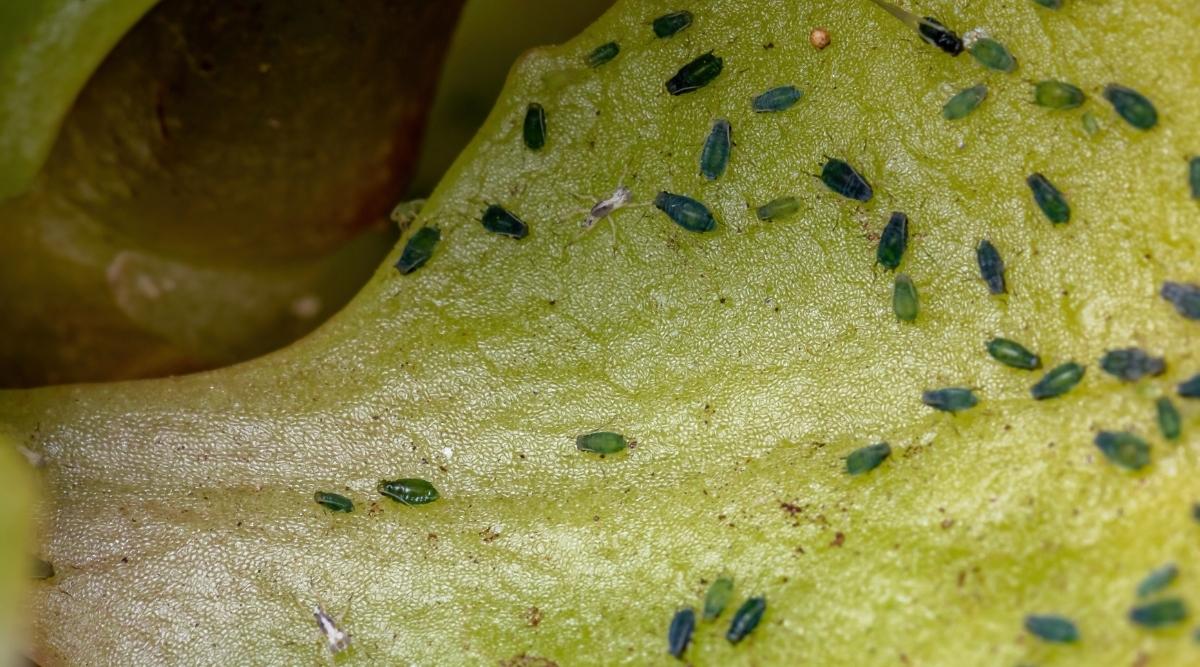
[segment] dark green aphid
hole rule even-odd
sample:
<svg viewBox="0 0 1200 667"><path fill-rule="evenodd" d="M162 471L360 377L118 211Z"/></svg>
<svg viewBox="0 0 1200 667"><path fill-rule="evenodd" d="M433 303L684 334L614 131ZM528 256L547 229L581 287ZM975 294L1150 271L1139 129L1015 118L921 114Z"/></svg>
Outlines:
<svg viewBox="0 0 1200 667"><path fill-rule="evenodd" d="M915 320L919 312L919 301L916 288L911 279L905 274L900 274L895 277L892 304L895 315L900 321L911 322Z"/></svg>
<svg viewBox="0 0 1200 667"><path fill-rule="evenodd" d="M1060 110L1073 109L1082 105L1085 99L1085 94L1080 88L1065 82L1053 80L1046 80L1036 83L1034 100L1037 105L1048 108Z"/></svg>
<svg viewBox="0 0 1200 667"><path fill-rule="evenodd" d="M732 146L731 131L731 126L728 120L718 119L714 124L704 144L700 160L700 172L707 180L716 180L724 173L728 164Z"/></svg>
<svg viewBox="0 0 1200 667"><path fill-rule="evenodd" d="M409 274L422 266L430 259L436 246L440 239L440 231L435 227L423 227L415 232L408 240L399 258L395 264L395 268L402 274Z"/></svg>
<svg viewBox="0 0 1200 667"><path fill-rule="evenodd" d="M594 432L580 435L576 439L577 450L603 455L615 454L625 450L628 446L627 439L621 434L613 432Z"/></svg>
<svg viewBox="0 0 1200 667"><path fill-rule="evenodd" d="M541 104L535 102L528 105L523 125L523 137L525 145L531 150L538 151L544 147L546 138L546 113Z"/></svg>
<svg viewBox="0 0 1200 667"><path fill-rule="evenodd" d="M1177 390L1180 396L1186 398L1200 398L1200 373L1181 383L1177 386Z"/></svg>
<svg viewBox="0 0 1200 667"><path fill-rule="evenodd" d="M918 34L926 42L935 46L953 56L959 55L963 49L963 42L955 33L933 17L924 17L918 23Z"/></svg>
<svg viewBox="0 0 1200 667"><path fill-rule="evenodd" d="M31 564L30 575L33 580L43 580L51 578L55 576L55 570L52 564L48 561L32 556L30 566Z"/></svg>
<svg viewBox="0 0 1200 667"><path fill-rule="evenodd" d="M1039 357L1020 344L1012 340L996 337L987 344L987 349L990 355L999 362L1011 367L1026 370L1034 370L1041 367L1041 361Z"/></svg>
<svg viewBox="0 0 1200 667"><path fill-rule="evenodd" d="M982 83L960 91L949 99L942 108L942 115L947 120L958 120L966 117L972 112L984 101L988 94L988 87Z"/></svg>
<svg viewBox="0 0 1200 667"><path fill-rule="evenodd" d="M1076 625L1070 619L1057 615L1036 615L1032 614L1025 617L1024 626L1028 632L1047 642L1054 643L1074 643L1080 638Z"/></svg>
<svg viewBox="0 0 1200 667"><path fill-rule="evenodd" d="M734 583L731 578L723 576L715 580L710 586L706 594L703 612L703 618L707 621L713 620L721 614L727 605L733 591Z"/></svg>
<svg viewBox="0 0 1200 667"><path fill-rule="evenodd" d="M1194 503L1192 509L1192 516L1195 521L1200 522L1200 503Z"/></svg>
<svg viewBox="0 0 1200 667"><path fill-rule="evenodd" d="M1164 438L1168 440L1177 440L1181 434L1181 416L1173 402L1168 397L1164 396L1157 399L1156 404L1157 421L1161 432Z"/></svg>
<svg viewBox="0 0 1200 667"><path fill-rule="evenodd" d="M978 400L972 389L953 387L922 392L922 403L936 410L954 413L972 408L978 404Z"/></svg>
<svg viewBox="0 0 1200 667"><path fill-rule="evenodd" d="M969 48L970 54L981 64L990 69L1008 73L1014 71L1017 64L1015 59L1003 44L989 37L980 37Z"/></svg>
<svg viewBox="0 0 1200 667"><path fill-rule="evenodd" d="M710 51L685 65L672 77L666 83L666 88L669 93L676 96L695 91L707 85L717 78L723 69L723 60Z"/></svg>
<svg viewBox="0 0 1200 667"><path fill-rule="evenodd" d="M1146 376L1159 376L1165 371L1165 360L1161 357L1154 357L1139 348L1126 348L1107 351L1100 360L1100 366L1106 372L1123 381L1130 382L1136 381Z"/></svg>
<svg viewBox="0 0 1200 667"><path fill-rule="evenodd" d="M1044 375L1031 389L1031 394L1035 400L1043 400L1060 396L1068 392L1080 382L1085 373L1085 368L1074 362L1068 362L1054 368Z"/></svg>
<svg viewBox="0 0 1200 667"><path fill-rule="evenodd" d="M792 85L786 85L773 88L753 98L752 103L752 110L760 113L784 111L795 105L802 98L802 91Z"/></svg>
<svg viewBox="0 0 1200 667"><path fill-rule="evenodd" d="M620 53L620 47L618 43L614 41L603 44L588 54L585 60L588 66L594 68L598 67L607 63L614 59Z"/></svg>
<svg viewBox="0 0 1200 667"><path fill-rule="evenodd" d="M1039 173L1034 173L1025 179L1037 204L1047 218L1054 224L1062 224L1070 221L1070 207L1063 194L1043 175Z"/></svg>
<svg viewBox="0 0 1200 667"><path fill-rule="evenodd" d="M846 162L835 158L829 158L823 167L820 178L827 187L834 192L844 197L863 202L869 201L873 196L873 190L867 181L850 165Z"/></svg>
<svg viewBox="0 0 1200 667"><path fill-rule="evenodd" d="M1200 199L1200 157L1194 157L1189 160L1188 177L1191 195L1193 199Z"/></svg>
<svg viewBox="0 0 1200 667"><path fill-rule="evenodd" d="M849 455L846 460L846 470L849 475L860 475L877 468L886 459L890 456L891 450L889 443L884 442L863 447L856 450Z"/></svg>
<svg viewBox="0 0 1200 667"><path fill-rule="evenodd" d="M390 481L386 480L379 482L378 487L379 494L406 505L421 505L430 503L439 499L440 495L434 486L426 480L414 478L407 478Z"/></svg>
<svg viewBox="0 0 1200 667"><path fill-rule="evenodd" d="M353 511L354 507L352 500L339 494L319 491L314 493L314 501L318 504L332 511L336 512L349 513Z"/></svg>
<svg viewBox="0 0 1200 667"><path fill-rule="evenodd" d="M1169 563L1150 572L1139 584L1136 589L1136 593L1139 598L1144 598L1149 596L1162 590L1174 582L1178 575L1178 567L1173 563Z"/></svg>
<svg viewBox="0 0 1200 667"><path fill-rule="evenodd" d="M515 239L523 239L528 233L528 227L526 223L504 208L495 204L487 206L480 220L484 228L491 232Z"/></svg>
<svg viewBox="0 0 1200 667"><path fill-rule="evenodd" d="M1151 129L1157 124L1158 118L1156 109L1148 99L1133 89L1117 84L1110 84L1105 87L1103 95L1112 105L1118 114L1132 126L1143 131Z"/></svg>
<svg viewBox="0 0 1200 667"><path fill-rule="evenodd" d="M692 607L679 610L674 616L668 630L668 653L674 657L681 659L691 640L695 626L695 614Z"/></svg>
<svg viewBox="0 0 1200 667"><path fill-rule="evenodd" d="M877 262L890 270L894 270L899 266L908 243L908 225L909 219L907 215L901 212L893 212L881 234L880 241L877 251Z"/></svg>
<svg viewBox="0 0 1200 667"><path fill-rule="evenodd" d="M1131 470L1139 470L1150 464L1150 453L1149 446L1145 441L1133 434L1126 432L1101 431L1094 439L1094 443L1106 457L1116 465Z"/></svg>
<svg viewBox="0 0 1200 667"><path fill-rule="evenodd" d="M707 207L698 201L689 197L663 191L658 194L654 201L654 205L668 216L671 220L684 229L694 232L705 232L712 231L716 225L715 219Z"/></svg>
<svg viewBox="0 0 1200 667"><path fill-rule="evenodd" d="M766 221L773 220L790 216L796 213L800 207L800 203L797 198L790 196L784 196L773 200L757 209L756 214L759 220Z"/></svg>
<svg viewBox="0 0 1200 667"><path fill-rule="evenodd" d="M766 602L765 597L752 597L744 602L734 615L726 635L727 640L733 644L737 644L753 631L758 625L766 609Z"/></svg>
<svg viewBox="0 0 1200 667"><path fill-rule="evenodd" d="M693 13L684 10L666 14L655 19L652 24L654 34L659 38L664 38L673 36L690 26L694 19Z"/></svg>
<svg viewBox="0 0 1200 667"><path fill-rule="evenodd" d="M1047 8L1056 10L1061 8L1063 0L1034 0L1034 2L1042 6Z"/></svg>
<svg viewBox="0 0 1200 667"><path fill-rule="evenodd" d="M1005 268L1003 261L994 245L988 239L982 239L976 248L976 254L981 276L991 294L997 295L1006 293Z"/></svg>
<svg viewBox="0 0 1200 667"><path fill-rule="evenodd" d="M1193 284L1186 284L1166 281L1161 289L1160 295L1174 306L1178 313L1186 318L1194 320L1200 320L1200 286Z"/></svg>
<svg viewBox="0 0 1200 667"><path fill-rule="evenodd" d="M1129 613L1129 617L1132 622L1147 628L1158 628L1176 624L1186 619L1188 615L1187 609L1183 601L1178 598L1168 598L1132 608Z"/></svg>

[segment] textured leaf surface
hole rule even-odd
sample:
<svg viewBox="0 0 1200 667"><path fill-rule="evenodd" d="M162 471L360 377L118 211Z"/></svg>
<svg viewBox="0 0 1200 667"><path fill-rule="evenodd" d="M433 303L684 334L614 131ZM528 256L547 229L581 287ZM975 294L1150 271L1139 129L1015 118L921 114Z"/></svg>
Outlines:
<svg viewBox="0 0 1200 667"><path fill-rule="evenodd" d="M1194 665L1198 654L1185 626L1149 632L1126 621L1138 580L1163 561L1180 565L1175 595L1200 606L1200 526L1190 516L1200 459L1196 406L1182 401L1183 437L1171 445L1155 434L1154 399L1200 369L1197 326L1156 295L1164 280L1200 281L1194 233L1200 212L1187 193L1185 157L1200 149L1200 44L1191 38L1200 7L1170 2L1068 3L1056 13L1026 2L930 3L927 11L960 31L983 24L1020 59L1019 77L983 71L967 57L948 58L868 2L767 3L721 0L694 6L695 24L670 40L654 39L649 21L676 5L625 0L571 44L526 55L481 134L435 193L418 224L437 224L443 237L432 260L406 277L385 265L351 305L312 336L275 355L218 372L159 381L0 394L0 415L49 460L41 546L62 574L39 585L31 603L38 657L50 663L320 664L328 659L309 610L318 599L356 639L347 662L417 664L671 664L665 631L677 608L699 604L714 577L734 577L733 609L753 594L769 600L761 626L734 648L723 638L729 617L699 625L687 656L694 664L1011 665L1130 664L1147 654L1155 665ZM1069 79L1091 93L1113 78L1140 90L1158 105L1160 127L1139 133L1094 101L1069 114L1035 108L1028 80ZM691 235L651 208L626 208L579 239L579 191L600 200L624 174L640 204L664 189L703 199L719 220L717 231ZM1051 401L1032 401L1030 373L996 364L984 347L996 335L1023 341L1051 367L1075 358L1092 369L1072 392ZM874 268L876 237L893 209L910 214L912 238L902 266L921 290L921 317L902 324L890 312L891 273ZM1094 370L1105 350L1136 345L1165 353L1167 373L1129 386ZM1099 430L1130 430L1150 442L1153 465L1136 474L1109 464L1091 442ZM814 179L828 155L850 160L874 185L876 198L865 206L835 196ZM727 173L711 183L697 173L698 153L714 117L730 119L736 141ZM715 48L726 70L705 89L671 98L663 85L686 61ZM1073 221L1054 227L1037 211L1023 179L1042 170L1072 199ZM403 477L428 478L442 494L435 504L408 508L377 497L376 482ZM1079 626L1078 644L1050 647L1023 631L1026 614L1061 614ZM974 248L985 235L1005 254L1008 296L991 297L976 270ZM948 94L983 79L992 91L988 105L952 126L939 113ZM972 386L981 404L954 417L921 405L922 390ZM520 242L486 232L477 220L486 202L502 204L531 225ZM577 451L575 436L597 430L621 432L637 446L605 460ZM764 89L792 83L806 92L786 114L754 115L748 100ZM848 477L843 458L859 446L889 441L894 455L871 475ZM550 135L542 152L526 150L520 128L529 101L545 105ZM802 202L789 219L758 223L751 208L788 193ZM311 502L315 489L347 494L360 509L335 516ZM583 64L589 51L615 38L621 55L597 70ZM818 52L806 40L813 26L827 27L834 43ZM1077 116L1090 109L1103 129L1090 137Z"/></svg>

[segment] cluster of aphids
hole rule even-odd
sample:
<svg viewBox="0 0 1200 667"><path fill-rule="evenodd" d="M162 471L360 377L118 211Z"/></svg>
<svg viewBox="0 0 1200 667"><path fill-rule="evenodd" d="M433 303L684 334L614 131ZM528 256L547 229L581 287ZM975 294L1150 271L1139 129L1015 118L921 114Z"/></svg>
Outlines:
<svg viewBox="0 0 1200 667"><path fill-rule="evenodd" d="M870 0L916 32L922 40L955 57L966 51L983 67L1003 73L1014 73L1018 62L1006 46L981 30L971 30L962 37L933 17L919 17L883 0ZM706 205L692 197L661 190L650 203L686 232L703 233L715 230L718 221ZM1148 98L1128 86L1112 83L1103 87L1103 96L1119 116L1136 130L1149 131L1159 124L1157 110ZM1136 347L1107 351L1098 364L1107 373L1126 383L1164 373L1165 361ZM1150 445L1132 432L1101 431L1093 442L1109 461L1126 469L1138 470L1150 464ZM710 51L685 64L664 83L667 95L678 96L696 91L716 81L724 69L724 59ZM869 202L875 193L867 178L844 159L827 158L818 178L829 190L852 201ZM704 179L717 180L725 173L733 146L731 123L717 118L700 150L699 169ZM1069 223L1072 210L1066 196L1045 175L1035 172L1025 177L1034 204L1054 226ZM883 230L877 250L877 263L893 272L900 266L908 243L909 219L904 212L894 212ZM1071 360L1050 369L1029 391L1035 401L1064 396L1083 379L1085 367ZM1057 110L1077 109L1087 101L1082 88L1064 81L1048 80L1035 83L1033 101L1041 107ZM431 258L440 239L439 229L427 225L411 235L395 265L401 275L416 271ZM991 295L1006 294L1005 266L997 247L985 237L974 247L981 279ZM1041 358L1016 341L998 337L985 344L989 356L1009 367L1030 371L1042 368ZM1027 616L1025 629L1048 642L1072 642L1079 637L1072 621L1053 614ZM935 410L954 413L975 407L979 401L972 388L949 387L923 392L922 401ZM529 226L515 214L496 203L486 207L479 222L487 231L515 239L527 237ZM946 121L958 121L972 114L988 98L988 87L982 83L957 92L943 105L942 114ZM1200 285L1166 282L1160 294L1184 317L1200 321ZM759 113L782 113L799 103L804 93L794 85L783 85L766 91L750 100L752 110ZM910 277L901 272L894 279L892 305L897 320L915 322L920 310L917 289ZM528 151L542 151L548 140L547 112L537 101L527 105L521 134ZM581 223L584 232L634 201L633 191L622 183L613 193L593 205ZM890 456L891 446L883 442L857 449L846 458L846 473L859 476L877 468ZM603 456L618 453L633 445L617 432L593 432L576 438L577 449ZM765 598L753 597L736 613L727 637L735 644L756 627L766 608ZM679 658L687 648L696 622L691 607L677 612L668 629L668 652ZM1170 398L1164 396L1156 400L1157 423L1164 438L1177 441L1181 431L1181 416ZM669 38L692 26L695 17L688 11L678 11L656 18L651 25L656 38ZM798 198L784 195L755 209L758 219L765 221L789 217L801 209ZM1131 612L1132 621L1150 627L1179 620L1175 601L1165 607ZM711 620L723 610L732 583L726 577L715 582L705 606L705 618ZM600 68L620 55L620 43L612 41L595 48L584 58L587 67ZM1188 181L1193 198L1200 199L1200 157L1188 161ZM1179 396L1200 399L1199 374L1178 386ZM831 44L829 32L818 28L810 34L810 43L819 50ZM1090 111L1081 116L1085 130L1094 134L1098 123ZM1045 8L1060 10L1063 0L1032 0Z"/></svg>

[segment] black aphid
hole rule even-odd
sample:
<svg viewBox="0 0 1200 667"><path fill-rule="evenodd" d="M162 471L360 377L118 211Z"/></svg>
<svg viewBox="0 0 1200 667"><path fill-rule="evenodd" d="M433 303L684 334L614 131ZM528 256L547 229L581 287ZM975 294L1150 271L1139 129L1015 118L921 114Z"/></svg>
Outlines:
<svg viewBox="0 0 1200 667"><path fill-rule="evenodd" d="M725 171L729 161L732 147L731 126L728 120L718 119L714 124L704 144L700 159L700 172L707 180L717 180Z"/></svg>
<svg viewBox="0 0 1200 667"><path fill-rule="evenodd" d="M1186 398L1200 398L1200 373L1181 383L1177 386L1177 390L1180 396Z"/></svg>
<svg viewBox="0 0 1200 667"><path fill-rule="evenodd" d="M1102 431L1094 437L1094 443L1097 447L1110 461L1119 466L1131 470L1139 470L1150 464L1150 448L1146 442L1134 434L1127 432Z"/></svg>
<svg viewBox="0 0 1200 667"><path fill-rule="evenodd" d="M544 147L546 138L546 116L545 111L541 104L535 102L528 105L523 125L523 137L525 145L531 150L538 151Z"/></svg>
<svg viewBox="0 0 1200 667"><path fill-rule="evenodd" d="M1200 320L1200 286L1194 284L1165 281L1160 292L1161 297L1171 303L1180 315L1193 320Z"/></svg>
<svg viewBox="0 0 1200 667"><path fill-rule="evenodd" d="M832 191L847 198L863 202L869 201L873 196L873 191L869 183L851 165L844 161L836 158L828 158L822 169L821 180Z"/></svg>
<svg viewBox="0 0 1200 667"><path fill-rule="evenodd" d="M1133 89L1117 84L1110 84L1105 87L1103 95L1112 105L1115 111L1132 126L1143 131L1151 129L1157 124L1158 120L1157 112L1153 104L1145 97Z"/></svg>
<svg viewBox="0 0 1200 667"><path fill-rule="evenodd" d="M925 17L919 22L918 33L924 41L935 46L953 56L959 55L964 49L963 43L956 33L933 17Z"/></svg>
<svg viewBox="0 0 1200 667"><path fill-rule="evenodd" d="M1004 294L1006 290L1005 273L1005 266L999 252L989 240L983 238L976 247L976 256L981 276L987 286L990 293L994 295Z"/></svg>
<svg viewBox="0 0 1200 667"><path fill-rule="evenodd" d="M436 246L440 239L440 231L435 227L423 227L415 232L408 240L399 258L395 264L395 268L402 274L409 274L422 266L430 259Z"/></svg>
<svg viewBox="0 0 1200 667"><path fill-rule="evenodd" d="M760 113L785 111L795 105L802 98L802 92L792 84L773 88L753 98L752 103L753 111Z"/></svg>
<svg viewBox="0 0 1200 667"><path fill-rule="evenodd" d="M676 658L681 659L691 640L694 631L696 620L694 611L690 606L678 611L673 617L668 630L668 653Z"/></svg>
<svg viewBox="0 0 1200 667"><path fill-rule="evenodd" d="M716 225L716 221L712 214L706 206L700 202L687 196L662 191L655 197L654 202L655 207L662 211L674 222L681 227L692 232L705 232L712 231Z"/></svg>
<svg viewBox="0 0 1200 667"><path fill-rule="evenodd" d="M1070 221L1070 207L1064 195L1043 175L1039 173L1034 173L1027 177L1026 181L1033 195L1035 201L1046 217L1054 224L1062 224Z"/></svg>
<svg viewBox="0 0 1200 667"><path fill-rule="evenodd" d="M752 597L744 602L734 615L726 635L727 640L734 644L739 643L756 628L761 620L766 608L766 597Z"/></svg>
<svg viewBox="0 0 1200 667"><path fill-rule="evenodd" d="M1165 439L1173 441L1178 439L1181 434L1181 416L1178 410L1169 397L1163 396L1156 400L1156 416L1160 431Z"/></svg>
<svg viewBox="0 0 1200 667"><path fill-rule="evenodd" d="M953 413L973 408L978 404L978 399L970 388L952 387L926 391L922 395L922 403L936 410Z"/></svg>
<svg viewBox="0 0 1200 667"><path fill-rule="evenodd" d="M603 44L588 54L585 60L588 66L594 68L598 67L607 63L614 59L620 53L620 47L618 43L614 41Z"/></svg>
<svg viewBox="0 0 1200 667"><path fill-rule="evenodd" d="M353 511L354 507L352 500L344 496L335 493L318 491L314 493L314 501L318 504L334 512L349 513Z"/></svg>
<svg viewBox="0 0 1200 667"><path fill-rule="evenodd" d="M666 82L666 89L672 95L680 95L697 90L707 85L717 78L723 69L723 59L709 52L684 65L677 73Z"/></svg>
<svg viewBox="0 0 1200 667"><path fill-rule="evenodd" d="M1180 598L1168 598L1132 608L1129 613L1129 619L1135 624L1148 628L1159 628L1177 624L1185 620L1188 616L1187 607Z"/></svg>
<svg viewBox="0 0 1200 667"><path fill-rule="evenodd" d="M882 232L877 250L877 262L890 270L895 270L900 264L908 242L908 229L909 217L903 212L893 212Z"/></svg>
<svg viewBox="0 0 1200 667"><path fill-rule="evenodd" d="M655 19L652 23L652 28L655 35L659 38L671 37L687 28L692 24L694 17L690 11L683 10L666 14Z"/></svg>
<svg viewBox="0 0 1200 667"><path fill-rule="evenodd" d="M1165 371L1165 362L1163 358L1151 356L1139 348L1132 347L1107 351L1100 360L1100 366L1107 373L1127 382L1133 382L1147 376L1159 376Z"/></svg>
<svg viewBox="0 0 1200 667"><path fill-rule="evenodd" d="M494 233L516 239L523 239L528 233L528 225L512 213L500 206L492 204L486 208L481 219L481 223L485 229Z"/></svg>

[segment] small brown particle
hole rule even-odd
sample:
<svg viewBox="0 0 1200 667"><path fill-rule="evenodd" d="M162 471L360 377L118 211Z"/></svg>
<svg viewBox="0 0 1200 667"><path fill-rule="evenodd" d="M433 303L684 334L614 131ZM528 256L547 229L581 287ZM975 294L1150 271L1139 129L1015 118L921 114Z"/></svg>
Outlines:
<svg viewBox="0 0 1200 667"><path fill-rule="evenodd" d="M791 516L794 516L799 513L803 511L802 507L792 503L784 502L780 502L779 504L781 508Z"/></svg>
<svg viewBox="0 0 1200 667"><path fill-rule="evenodd" d="M818 50L822 50L831 44L831 37L828 31L823 28L814 28L810 33L810 42L812 46Z"/></svg>
<svg viewBox="0 0 1200 667"><path fill-rule="evenodd" d="M542 612L535 606L531 606L526 611L527 621L530 627L537 627L541 623L543 616Z"/></svg>
<svg viewBox="0 0 1200 667"><path fill-rule="evenodd" d="M954 519L945 519L940 524L943 529L947 529L951 528L954 524Z"/></svg>
<svg viewBox="0 0 1200 667"><path fill-rule="evenodd" d="M845 538L844 533L838 531L835 535L835 539L831 543L831 547L840 547L844 544Z"/></svg>
<svg viewBox="0 0 1200 667"><path fill-rule="evenodd" d="M496 531L490 526L489 526L479 532L484 543L491 543L500 537L500 533Z"/></svg>

